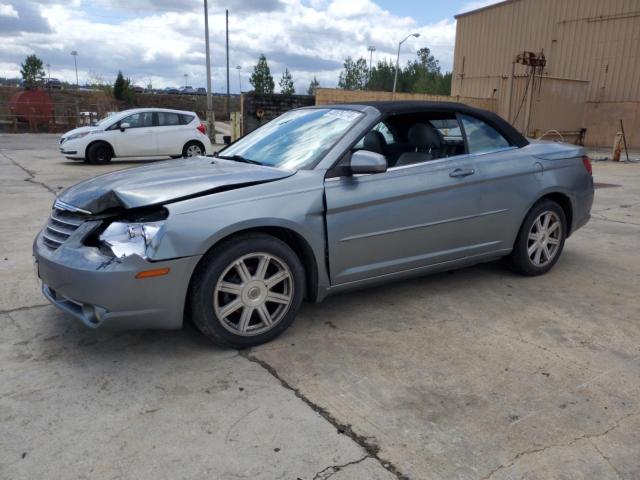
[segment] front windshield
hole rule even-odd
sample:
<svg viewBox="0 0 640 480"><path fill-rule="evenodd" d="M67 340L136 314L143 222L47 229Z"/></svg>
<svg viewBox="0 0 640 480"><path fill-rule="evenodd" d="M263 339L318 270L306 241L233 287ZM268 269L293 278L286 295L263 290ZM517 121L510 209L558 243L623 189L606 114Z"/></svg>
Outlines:
<svg viewBox="0 0 640 480"><path fill-rule="evenodd" d="M242 159L264 165L278 167L291 170L304 168L312 165L318 160L361 118L362 114L352 110L320 108L322 109L304 109L291 111L284 114L242 138L227 148L220 152L219 157L228 158Z"/></svg>
<svg viewBox="0 0 640 480"><path fill-rule="evenodd" d="M94 123L93 126L103 126L112 121L117 117L119 118L123 116L121 111L117 113L111 113L102 119Z"/></svg>

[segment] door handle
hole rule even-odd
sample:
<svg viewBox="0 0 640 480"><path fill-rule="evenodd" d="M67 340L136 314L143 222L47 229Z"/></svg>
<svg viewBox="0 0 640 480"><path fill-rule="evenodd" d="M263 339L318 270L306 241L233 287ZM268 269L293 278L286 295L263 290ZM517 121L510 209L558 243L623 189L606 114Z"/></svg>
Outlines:
<svg viewBox="0 0 640 480"><path fill-rule="evenodd" d="M456 168L456 169L451 172L450 172L449 176L455 178L465 177L471 175L475 174L475 169L470 168L466 169Z"/></svg>

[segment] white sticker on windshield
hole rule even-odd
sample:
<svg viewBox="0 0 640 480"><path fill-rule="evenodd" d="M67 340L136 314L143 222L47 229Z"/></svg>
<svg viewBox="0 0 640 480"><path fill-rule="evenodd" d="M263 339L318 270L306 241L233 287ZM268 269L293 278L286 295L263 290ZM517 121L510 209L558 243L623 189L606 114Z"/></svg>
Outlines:
<svg viewBox="0 0 640 480"><path fill-rule="evenodd" d="M358 117L360 113L350 110L331 109L333 110L327 111L327 115L343 119L344 120L351 121Z"/></svg>

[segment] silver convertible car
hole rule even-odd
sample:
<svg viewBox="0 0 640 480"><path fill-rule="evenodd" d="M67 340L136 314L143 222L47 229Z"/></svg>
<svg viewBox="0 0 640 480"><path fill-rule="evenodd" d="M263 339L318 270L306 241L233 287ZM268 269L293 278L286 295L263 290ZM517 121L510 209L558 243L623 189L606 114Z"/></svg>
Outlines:
<svg viewBox="0 0 640 480"><path fill-rule="evenodd" d="M45 297L90 327L178 329L189 316L202 332L220 345L243 348L271 340L292 324L304 299L317 303L332 293L507 257L514 269L525 275L545 274L559 259L566 239L589 220L594 193L590 162L582 147L528 140L496 114L455 103L385 102L321 106L292 110L233 143L214 156L169 161L102 175L66 189L55 202L48 223L35 240L34 253Z"/></svg>

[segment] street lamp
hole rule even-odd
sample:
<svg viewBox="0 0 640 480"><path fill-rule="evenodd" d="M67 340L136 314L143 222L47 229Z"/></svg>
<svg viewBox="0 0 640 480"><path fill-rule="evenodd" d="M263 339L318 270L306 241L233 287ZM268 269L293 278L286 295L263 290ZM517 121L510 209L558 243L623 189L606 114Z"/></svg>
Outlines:
<svg viewBox="0 0 640 480"><path fill-rule="evenodd" d="M187 86L188 78L188 74L186 73L182 76L184 76L185 82L185 89Z"/></svg>
<svg viewBox="0 0 640 480"><path fill-rule="evenodd" d="M393 90L394 95L396 91L398 73L399 67L399 59L401 46L405 41L411 37L415 37L416 38L420 37L420 33L412 33L399 42L397 54L396 66L394 79Z"/></svg>
<svg viewBox="0 0 640 480"><path fill-rule="evenodd" d="M50 69L51 65L48 63L44 66L46 66L48 73L48 81L50 82L51 79L50 74Z"/></svg>
<svg viewBox="0 0 640 480"><path fill-rule="evenodd" d="M239 89L240 94L242 90L241 85L241 68L243 68L239 65L238 65L234 68L236 68L238 72L239 88Z"/></svg>
<svg viewBox="0 0 640 480"><path fill-rule="evenodd" d="M370 46L369 45L368 50L370 53L369 72L369 76L368 81L370 84L371 79L372 63L372 56L374 51L376 51L376 47L374 46Z"/></svg>
<svg viewBox="0 0 640 480"><path fill-rule="evenodd" d="M74 57L74 61L76 77L76 87L78 90L79 86L78 77L77 64L77 60L78 52L74 50L70 52L72 53L70 54Z"/></svg>

